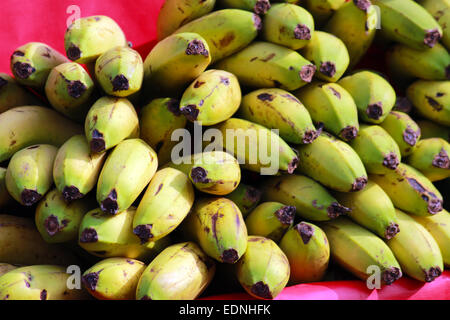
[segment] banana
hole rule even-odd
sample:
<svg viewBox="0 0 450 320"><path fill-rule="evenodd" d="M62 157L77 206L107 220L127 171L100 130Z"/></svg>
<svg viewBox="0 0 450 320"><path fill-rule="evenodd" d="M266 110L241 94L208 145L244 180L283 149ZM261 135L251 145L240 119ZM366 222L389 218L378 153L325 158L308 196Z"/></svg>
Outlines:
<svg viewBox="0 0 450 320"><path fill-rule="evenodd" d="M156 171L158 166L158 161L157 156L153 149L140 139L129 139L119 143L108 157L100 173L97 185L97 201L104 212L111 214L117 214L129 208L149 183Z"/></svg>
<svg viewBox="0 0 450 320"><path fill-rule="evenodd" d="M7 169L5 168L1 168L0 166L0 208L4 208L5 207L10 203L11 203L13 199L9 193L6 186L6 173Z"/></svg>
<svg viewBox="0 0 450 320"><path fill-rule="evenodd" d="M247 248L247 240L248 232L243 217L237 206L230 200L226 198L203 198L196 201L192 210L183 222L180 229L187 239L195 240L206 254L219 262L232 264L237 262L245 252Z"/></svg>
<svg viewBox="0 0 450 320"><path fill-rule="evenodd" d="M323 132L316 140L313 144L307 145L297 146L299 157L300 166L297 170L322 184L327 187L339 192L351 192L363 190L367 183L367 174L364 165L356 152L346 143L333 137L330 133Z"/></svg>
<svg viewBox="0 0 450 320"><path fill-rule="evenodd" d="M443 258L444 264L446 267L450 266L450 213L444 209L442 212L432 216L426 217L411 216L414 220L422 225L432 236L439 246Z"/></svg>
<svg viewBox="0 0 450 320"><path fill-rule="evenodd" d="M43 239L48 243L60 243L76 241L78 236L78 230L82 219L85 214L96 207L95 201L86 198L72 202L68 204L58 190L54 189L48 193L39 203L36 209L35 218L35 224Z"/></svg>
<svg viewBox="0 0 450 320"><path fill-rule="evenodd" d="M286 256L276 243L270 239L258 236L248 236L248 247L245 253L236 265L236 275L243 288L252 296L258 299L275 299L288 283L290 275L290 269L289 262Z"/></svg>
<svg viewBox="0 0 450 320"><path fill-rule="evenodd" d="M172 134L175 130L185 128L188 120L182 115L179 109L179 101L171 98L160 98L153 100L142 108L139 116L140 138L150 145L158 154L158 162L160 166L165 164L171 160L171 156L172 148L179 142L171 141Z"/></svg>
<svg viewBox="0 0 450 320"><path fill-rule="evenodd" d="M391 137L387 131L380 126L376 125L361 125L360 130L356 138L350 142L351 147L356 151L364 165L368 173L373 174L383 174L390 170L395 170L401 161L402 159L400 149L395 140Z"/></svg>
<svg viewBox="0 0 450 320"><path fill-rule="evenodd" d="M229 199L235 203L238 207L242 214L244 218L259 204L261 200L262 194L261 190L252 186L241 182L234 191L225 197Z"/></svg>
<svg viewBox="0 0 450 320"><path fill-rule="evenodd" d="M396 209L397 220L402 231L395 237L386 242L389 247L392 251L399 262L404 273L413 278L425 282L430 282L439 277L444 269L442 254L437 243L429 232L420 224L408 215Z"/></svg>
<svg viewBox="0 0 450 320"><path fill-rule="evenodd" d="M184 219L192 208L194 201L194 189L188 177L181 171L171 168L165 168L156 172L142 198L137 209L136 214L133 220L133 233L139 237L142 243L159 240L174 230Z"/></svg>
<svg viewBox="0 0 450 320"><path fill-rule="evenodd" d="M310 43L312 38L315 33L315 28L313 16L305 9L297 5L286 3L272 5L263 18L263 26L261 34L262 38L266 41L287 47L293 50L298 50L304 47Z"/></svg>
<svg viewBox="0 0 450 320"><path fill-rule="evenodd" d="M305 85L311 81L316 71L315 65L291 49L273 43L259 41L255 41L244 49L236 54L221 61L215 65L216 68L230 72L237 76L241 85L258 88L267 88L276 87L290 91L295 90Z"/></svg>
<svg viewBox="0 0 450 320"><path fill-rule="evenodd" d="M10 63L11 71L17 82L24 86L28 86L40 91L44 89L48 76L52 69L57 66L64 63L69 62L69 60L64 56L51 47L43 43L37 42L30 42L17 48L11 56Z"/></svg>
<svg viewBox="0 0 450 320"><path fill-rule="evenodd" d="M348 51L343 41L334 35L333 34L321 31L316 31L307 45L300 50L303 57L314 63L318 71L315 75L317 78L329 82L335 82L339 80L346 71L350 63L350 59ZM329 49L333 47L333 51Z"/></svg>
<svg viewBox="0 0 450 320"><path fill-rule="evenodd" d="M238 110L242 97L239 82L235 75L225 71L212 69L205 72L198 77L185 91L182 96L180 103L180 110L190 122L196 121L206 126L215 125L228 119Z"/></svg>
<svg viewBox="0 0 450 320"><path fill-rule="evenodd" d="M313 224L305 222L300 222L288 230L282 238L279 244L280 248L286 255L289 261L291 271L290 276L289 283L293 285L306 282L313 282L322 280L328 267L330 256L330 246L326 234L317 226Z"/></svg>
<svg viewBox="0 0 450 320"><path fill-rule="evenodd" d="M6 263L0 263L0 277L10 271L18 268L18 266L13 265Z"/></svg>
<svg viewBox="0 0 450 320"><path fill-rule="evenodd" d="M46 96L53 108L65 115L67 117L78 122L83 122L93 102L95 86L93 81L85 69L77 63L70 62L61 64L52 69L47 79L45 86L45 90Z"/></svg>
<svg viewBox="0 0 450 320"><path fill-rule="evenodd" d="M206 289L213 279L216 269L215 262L211 259L193 242L184 242L170 246L160 253L147 267L144 271L138 283L136 294L136 300L194 300Z"/></svg>
<svg viewBox="0 0 450 320"><path fill-rule="evenodd" d="M410 85L407 89L407 95L408 97L414 105L414 110L422 116L432 121L447 127L450 126L450 81L428 81L418 80ZM445 134L446 128L441 134ZM443 139L449 139L447 137Z"/></svg>
<svg viewBox="0 0 450 320"><path fill-rule="evenodd" d="M14 154L8 165L6 173L6 186L11 196L18 202L25 206L31 206L38 202L50 189L53 184L53 180L52 171L55 157L58 150L56 147L49 145L35 145L21 150Z"/></svg>
<svg viewBox="0 0 450 320"><path fill-rule="evenodd" d="M439 24L441 26L443 33L442 39L441 40L448 50L450 50L450 31L448 23L450 20L450 0L422 0L417 2L430 13Z"/></svg>
<svg viewBox="0 0 450 320"><path fill-rule="evenodd" d="M403 210L414 215L423 216L432 215L442 211L443 200L442 196L430 180L417 170L407 164L401 163L396 169L382 175L370 175L370 179L379 185L388 195L396 208Z"/></svg>
<svg viewBox="0 0 450 320"><path fill-rule="evenodd" d="M99 153L91 154L89 145L84 135L75 135L64 143L59 149L55 158L53 169L53 177L56 187L63 197L66 202L70 202L82 198L92 190L93 190L97 182L103 164L106 157L106 153Z"/></svg>
<svg viewBox="0 0 450 320"><path fill-rule="evenodd" d="M216 0L205 0L201 1L193 0L166 0L161 7L157 20L157 35L158 41L161 41L185 24L203 16L211 12L214 8Z"/></svg>
<svg viewBox="0 0 450 320"><path fill-rule="evenodd" d="M277 177L272 177L265 182L262 188L263 192L263 201L273 201L282 203L290 206L294 206L298 215L302 218L314 221L326 221L348 213L350 209L343 206L321 185L308 177L294 174L295 175L284 175Z"/></svg>
<svg viewBox="0 0 450 320"><path fill-rule="evenodd" d="M395 141L400 149L401 156L406 157L412 153L416 147L417 143L421 137L421 132L419 127L415 121L407 114L402 112L395 111L391 111L386 117L384 121L380 125Z"/></svg>
<svg viewBox="0 0 450 320"><path fill-rule="evenodd" d="M436 138L441 138L447 141L448 142L450 142L450 129L447 127L428 120L417 120L416 122L418 125L421 131L421 139Z"/></svg>
<svg viewBox="0 0 450 320"><path fill-rule="evenodd" d="M383 122L396 103L396 93L388 81L378 74L374 72L363 70L342 78L338 83L352 95L355 101L360 119L364 122L379 124Z"/></svg>
<svg viewBox="0 0 450 320"><path fill-rule="evenodd" d="M258 33L262 26L261 18L257 15L247 11L236 9L223 9L208 14L184 25L174 33L183 33L187 32L196 33L203 37L206 41L210 50L211 60L214 63L235 53L238 52L247 46L257 37Z"/></svg>
<svg viewBox="0 0 450 320"><path fill-rule="evenodd" d="M84 272L82 278L82 282L86 290L95 298L101 300L136 300L136 289L140 278L146 267L144 263L138 260L117 257L102 260L91 267Z"/></svg>
<svg viewBox="0 0 450 320"><path fill-rule="evenodd" d="M66 248L56 244L49 244L44 241L36 228L34 221L31 219L4 214L0 214L0 261L11 264L24 265L53 264L67 266L80 263L79 259L70 251Z"/></svg>
<svg viewBox="0 0 450 320"><path fill-rule="evenodd" d="M345 4L346 0L306 0L304 4L305 8L309 11L314 18L315 25L321 25L333 16L333 15L339 8Z"/></svg>
<svg viewBox="0 0 450 320"><path fill-rule="evenodd" d="M240 9L244 10L251 11L259 15L263 15L267 13L267 11L271 8L271 4L269 0L218 0L218 4L223 7L226 8L231 8Z"/></svg>
<svg viewBox="0 0 450 320"><path fill-rule="evenodd" d="M293 173L297 166L298 162L298 158L294 150L282 139L277 134L261 125L246 120L235 118L231 118L215 127L221 132L221 145L230 153L234 155L242 166L244 168L254 172L259 172L263 174L273 174L278 172L279 170Z"/></svg>
<svg viewBox="0 0 450 320"><path fill-rule="evenodd" d="M121 98L105 96L96 101L87 114L85 122L85 134L90 145L91 153L99 153L110 149L114 147L122 141L129 138L139 138L139 121L138 116L132 104L125 98Z"/></svg>
<svg viewBox="0 0 450 320"><path fill-rule="evenodd" d="M403 96L399 96L397 95L396 101L392 111L398 111L403 112L409 114L412 112L413 107L412 103L407 97Z"/></svg>
<svg viewBox="0 0 450 320"><path fill-rule="evenodd" d="M373 42L377 27L381 21L375 6L373 6L369 0L354 0L352 1L347 1L333 14L324 27L324 31L334 34L343 41L348 51L350 59L349 67L347 68L352 69L358 63L365 54ZM352 29L352 33L348 31Z"/></svg>
<svg viewBox="0 0 450 320"><path fill-rule="evenodd" d="M294 92L295 96L302 102L308 111L312 119L316 123L322 123L325 129L331 133L339 137L345 141L350 141L356 137L359 129L358 114L357 108L354 99L347 90L335 83L314 82Z"/></svg>
<svg viewBox="0 0 450 320"><path fill-rule="evenodd" d="M419 141L415 149L407 159L406 163L423 173L431 182L445 179L450 177L450 161L449 157L450 151L450 145L446 140L439 138L430 138L428 139L423 139Z"/></svg>
<svg viewBox="0 0 450 320"><path fill-rule="evenodd" d="M391 250L384 241L371 232L348 219L344 217L327 222L320 225L322 229L325 233L329 241L332 260L362 280L366 280L371 276L369 267L375 266L380 267L382 284L389 285L402 277L402 270L396 258ZM401 233L389 241L395 241ZM401 232L402 234L407 232Z"/></svg>
<svg viewBox="0 0 450 320"><path fill-rule="evenodd" d="M49 144L57 146L61 146L66 140L73 136L82 132L82 128L77 124L65 118L55 111L44 107L36 106L24 106L14 108L0 114L0 135L3 139L0 139L0 163L8 159L19 150L37 144Z"/></svg>
<svg viewBox="0 0 450 320"><path fill-rule="evenodd" d="M159 42L151 51L146 58L144 64L144 89L159 95L163 93L168 94L179 94L189 84L202 74L210 64L211 60L210 49L205 39L198 34L186 32L172 35Z"/></svg>
<svg viewBox="0 0 450 320"><path fill-rule="evenodd" d="M0 277L0 299L5 300L87 300L88 296L84 290L74 289L68 288L67 283L69 280L70 274L66 272L66 268L61 266L51 265L34 265L15 269Z"/></svg>
<svg viewBox="0 0 450 320"><path fill-rule="evenodd" d="M245 223L247 227L248 234L260 236L270 239L278 243L289 228L293 225L296 209L294 206L285 206L284 204L277 202L263 202L250 212L246 218Z"/></svg>
<svg viewBox="0 0 450 320"><path fill-rule="evenodd" d="M0 114L10 109L18 106L31 105L39 105L43 103L28 90L20 85L14 78L9 75L5 73L0 73Z"/></svg>
<svg viewBox="0 0 450 320"><path fill-rule="evenodd" d="M138 52L128 47L115 47L105 52L96 60L95 71L96 78L106 94L119 97L127 97L132 95L140 90L143 82L144 74L144 66L142 58Z"/></svg>
<svg viewBox="0 0 450 320"><path fill-rule="evenodd" d="M78 18L68 27L65 33L64 42L67 57L72 61L84 64L93 62L101 55L110 49L117 47L126 47L128 44L125 35L119 25L109 17L101 15Z"/></svg>

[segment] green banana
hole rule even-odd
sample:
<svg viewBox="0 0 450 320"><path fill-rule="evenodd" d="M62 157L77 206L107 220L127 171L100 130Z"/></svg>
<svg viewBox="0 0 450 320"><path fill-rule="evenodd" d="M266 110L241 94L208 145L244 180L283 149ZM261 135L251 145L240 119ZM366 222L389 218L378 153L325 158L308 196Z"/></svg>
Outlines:
<svg viewBox="0 0 450 320"><path fill-rule="evenodd" d="M57 66L70 61L67 58L46 44L38 42L30 42L17 48L11 56L10 63L11 71L17 82L22 85L31 87L40 91L44 89L48 76L52 69Z"/></svg>
<svg viewBox="0 0 450 320"><path fill-rule="evenodd" d="M244 218L258 205L261 200L262 192L258 189L250 185L241 182L234 191L225 197L229 199L235 203L238 207L242 214Z"/></svg>
<svg viewBox="0 0 450 320"><path fill-rule="evenodd" d="M323 132L314 143L309 145L297 146L300 165L298 171L312 178L327 187L336 191L347 192L351 192L363 190L367 182L367 174L364 165L356 152L346 143L333 137L330 133Z"/></svg>
<svg viewBox="0 0 450 320"><path fill-rule="evenodd" d="M247 248L247 242L248 232L243 217L237 206L230 200L226 198L204 198L196 200L192 210L182 223L181 228L182 233L189 239L195 240L206 254L219 262L232 264L237 262L245 252Z"/></svg>
<svg viewBox="0 0 450 320"><path fill-rule="evenodd" d="M11 196L20 203L25 206L31 206L38 202L49 190L53 183L52 171L55 157L58 150L56 147L49 145L34 145L16 152L9 162L6 174L6 186Z"/></svg>
<svg viewBox="0 0 450 320"><path fill-rule="evenodd" d="M158 41L161 41L185 24L203 16L211 12L214 8L216 0L205 0L201 1L193 0L166 0L160 9L157 21L157 35Z"/></svg>
<svg viewBox="0 0 450 320"><path fill-rule="evenodd" d="M203 37L206 41L210 50L211 60L214 63L235 53L238 52L250 44L257 36L258 32L262 26L261 18L257 15L247 11L236 9L223 9L208 14L184 25L174 33L182 33L189 32L196 33Z"/></svg>
<svg viewBox="0 0 450 320"><path fill-rule="evenodd" d="M441 138L447 141L448 142L450 142L450 129L447 127L428 120L417 120L416 122L418 125L421 131L421 139L436 138Z"/></svg>
<svg viewBox="0 0 450 320"><path fill-rule="evenodd" d="M95 186L107 153L101 153L91 154L89 145L84 135L75 135L64 143L59 149L55 158L53 169L53 177L56 187L63 197L66 202L70 202L82 198L92 190Z"/></svg>
<svg viewBox="0 0 450 320"><path fill-rule="evenodd" d="M418 142L416 148L407 159L406 163L423 173L431 182L445 179L450 177L450 161L449 157L450 153L450 145L446 140L439 138L430 138L428 139L423 139Z"/></svg>
<svg viewBox="0 0 450 320"><path fill-rule="evenodd" d="M442 211L443 200L442 196L430 180L417 170L407 164L401 163L396 169L381 175L370 175L370 179L379 185L388 195L396 208L403 210L414 215L423 216L432 215Z"/></svg>
<svg viewBox="0 0 450 320"><path fill-rule="evenodd" d="M442 29L432 15L425 10L422 6L412 0L372 0L374 4L379 7L381 16L381 32L388 38L394 41L401 43L410 47L424 50L432 47L442 38Z"/></svg>
<svg viewBox="0 0 450 320"><path fill-rule="evenodd" d="M272 5L263 18L263 26L261 34L262 38L266 41L287 47L293 50L298 50L304 47L310 43L312 38L315 33L315 28L313 16L305 9L297 5L286 3Z"/></svg>
<svg viewBox="0 0 450 320"><path fill-rule="evenodd" d="M249 235L261 236L272 240L278 243L289 228L293 225L296 209L294 206L287 206L278 202L263 202L250 212L246 218L245 221Z"/></svg>
<svg viewBox="0 0 450 320"><path fill-rule="evenodd" d="M188 120L182 115L179 109L179 101L171 98L160 98L153 100L142 108L139 116L140 138L150 145L158 154L158 162L160 166L170 161L172 149L178 142L172 140L171 138L172 134L175 130L185 128Z"/></svg>
<svg viewBox="0 0 450 320"><path fill-rule="evenodd" d="M430 13L439 24L441 26L443 33L442 39L441 40L448 50L450 50L450 31L448 23L450 20L450 0L422 0L417 2Z"/></svg>
<svg viewBox="0 0 450 320"><path fill-rule="evenodd" d="M412 153L416 147L417 142L421 139L421 132L419 127L415 121L407 114L402 112L395 111L391 111L386 117L384 121L380 125L395 141L400 149L401 156L406 157Z"/></svg>
<svg viewBox="0 0 450 320"><path fill-rule="evenodd" d="M368 173L373 174L382 174L390 170L395 170L401 161L402 159L400 149L395 140L391 137L387 131L380 126L376 125L361 125L360 130L356 138L350 142L351 147L356 151L364 165Z"/></svg>
<svg viewBox="0 0 450 320"><path fill-rule="evenodd" d="M10 271L18 268L19 267L11 264L5 263L0 263L0 277Z"/></svg>
<svg viewBox="0 0 450 320"><path fill-rule="evenodd" d="M380 22L380 18L376 9L369 0L354 0L352 1L348 1L339 8L331 17L325 25L324 30L325 31L333 34L343 41L348 51L350 59L349 69L352 69L361 59L365 54L373 42L377 27Z"/></svg>
<svg viewBox="0 0 450 320"><path fill-rule="evenodd" d="M107 158L103 167L100 173L97 185L97 201L103 211L107 213L115 215L129 208L149 183L156 171L158 166L158 161L157 156L153 149L140 139L128 139L118 144Z"/></svg>
<svg viewBox="0 0 450 320"><path fill-rule="evenodd" d="M347 90L335 83L314 82L294 92L295 96L302 102L308 111L312 119L316 123L322 123L326 130L346 141L350 141L356 137L359 129L358 114L357 108L354 99Z"/></svg>
<svg viewBox="0 0 450 320"><path fill-rule="evenodd" d="M281 170L292 174L298 165L298 158L294 150L282 139L277 134L261 125L256 124L246 120L235 118L231 118L214 127L221 132L222 138L221 144L227 151L235 156L241 164L243 168L264 174L273 174Z"/></svg>
<svg viewBox="0 0 450 320"><path fill-rule="evenodd" d="M260 89L249 93L243 97L241 105L238 111L239 117L261 125L269 129L278 129L280 137L287 142L298 144L305 144L312 143L319 134L314 125L308 111L302 103L295 96L284 90L275 88L270 88L266 89Z"/></svg>
<svg viewBox="0 0 450 320"><path fill-rule="evenodd" d="M350 59L348 51L343 41L333 34L321 31L316 31L307 45L300 50L303 57L314 63L318 71L315 75L318 79L330 82L335 82L339 80L346 71L350 63ZM333 51L329 49L333 47Z"/></svg>
<svg viewBox="0 0 450 320"><path fill-rule="evenodd" d="M114 97L105 96L96 101L87 114L85 122L85 134L90 145L91 153L99 153L108 150L114 147L122 141L129 138L139 138L139 121L138 116L132 104L127 99Z"/></svg>
<svg viewBox="0 0 450 320"><path fill-rule="evenodd" d="M206 289L213 279L216 269L215 262L211 259L193 242L184 242L170 246L160 253L147 267L144 271L138 283L136 294L136 300L194 300Z"/></svg>
<svg viewBox="0 0 450 320"><path fill-rule="evenodd" d="M259 88L265 88L278 87L282 89L290 91L295 90L305 85L311 81L316 71L316 67L309 61L304 58L299 54L291 49L267 42L255 41L244 49L236 54L221 61L215 67L218 69L225 70L236 75L242 85Z"/></svg>
<svg viewBox="0 0 450 320"><path fill-rule="evenodd" d="M268 179L264 184L262 188L264 201L274 201L282 203L286 205L294 206L298 215L302 218L314 221L326 221L348 213L350 209L343 206L321 185L308 177L294 174L295 175L284 175Z"/></svg>
<svg viewBox="0 0 450 320"><path fill-rule="evenodd" d="M381 274L381 280L384 285L389 285L402 277L402 270L396 258L391 250L385 242L373 233L344 217L339 217L341 218L321 224L321 227L324 231L330 244L331 258L342 267L362 280L366 280L371 276L369 267L376 266L380 268ZM395 241L400 234L389 241ZM401 232L402 234L407 232Z"/></svg>
<svg viewBox="0 0 450 320"><path fill-rule="evenodd" d="M414 220L422 225L432 236L439 246L443 258L444 264L446 267L450 266L450 213L444 209L442 212L432 216L426 217L411 216Z"/></svg>
<svg viewBox="0 0 450 320"><path fill-rule="evenodd" d="M186 90L182 96L180 103L180 110L190 122L196 121L206 126L214 125L228 119L238 110L242 97L239 82L235 75L225 71L212 69L205 72L198 77Z"/></svg>
<svg viewBox="0 0 450 320"><path fill-rule="evenodd" d="M82 128L77 124L65 118L55 111L48 108L37 106L24 106L11 109L0 114L0 135L3 139L0 139L0 163L8 159L19 150L35 144L51 144L56 146L60 146L68 139L73 136L82 132Z"/></svg>
<svg viewBox="0 0 450 320"><path fill-rule="evenodd" d="M223 7L228 8L242 9L243 10L251 11L259 15L263 15L267 13L267 11L271 8L271 4L269 0L218 0L218 4Z"/></svg>
<svg viewBox="0 0 450 320"><path fill-rule="evenodd" d="M136 294L136 289L140 278L146 267L144 263L138 260L118 257L114 257L103 260L95 264L84 272L82 278L82 282L86 290L95 298L101 300L135 300Z"/></svg>
<svg viewBox="0 0 450 320"><path fill-rule="evenodd" d="M426 282L430 282L439 277L444 269L442 254L437 243L429 232L420 224L408 215L396 209L396 213L399 226L402 231L395 237L386 242L389 247L392 251L399 262L403 271L409 276L420 281Z"/></svg>
<svg viewBox="0 0 450 320"><path fill-rule="evenodd" d="M49 265L34 265L15 269L7 273L0 277L0 299L5 300L86 300L87 296L86 292L75 288L73 289L68 288L67 283L71 274L66 272L66 268L61 266Z"/></svg>
<svg viewBox="0 0 450 320"><path fill-rule="evenodd" d="M304 4L305 8L309 11L314 18L315 25L321 25L325 22L330 18L331 18L336 11L345 4L346 0L307 0Z"/></svg>
<svg viewBox="0 0 450 320"><path fill-rule="evenodd" d="M363 70L342 78L338 83L352 95L358 109L358 113L362 121L377 124L382 123L394 106L396 101L396 93L388 81L378 74L374 72Z"/></svg>
<svg viewBox="0 0 450 320"><path fill-rule="evenodd" d="M194 201L194 190L191 183L186 175L180 171L172 168L165 168L156 172L149 185L140 202L133 220L133 233L139 237L142 243L159 240L174 230L184 219L192 208Z"/></svg>
<svg viewBox="0 0 450 320"><path fill-rule="evenodd" d="M0 208L4 208L5 207L10 203L11 203L13 199L9 193L6 186L6 173L7 169L5 168L0 167Z"/></svg>
<svg viewBox="0 0 450 320"><path fill-rule="evenodd" d="M43 103L28 90L20 85L14 78L9 75L5 73L0 73L0 114L10 109L18 106L33 105L39 105Z"/></svg>
<svg viewBox="0 0 450 320"><path fill-rule="evenodd" d="M141 88L144 76L144 66L142 58L138 52L128 47L115 47L105 52L96 60L95 71L96 78L106 94L119 97L127 97L138 92Z"/></svg>
<svg viewBox="0 0 450 320"><path fill-rule="evenodd" d="M101 15L78 18L68 27L65 33L64 43L67 57L72 61L84 64L93 62L101 55L110 49L120 46L125 48L128 44L125 35L119 25L114 20L109 17Z"/></svg>
<svg viewBox="0 0 450 320"><path fill-rule="evenodd" d="M282 291L289 281L290 273L290 269L289 262L286 256L276 243L270 239L258 236L248 236L248 247L245 253L237 263L236 268L236 275L243 288L252 296L258 299L274 299Z"/></svg>
<svg viewBox="0 0 450 320"><path fill-rule="evenodd" d="M172 35L157 43L146 58L144 64L144 88L159 95L162 93L171 94L177 94L183 90L187 85L193 81L203 73L209 65L211 61L210 49L205 39L198 34L186 32Z"/></svg>
<svg viewBox="0 0 450 320"><path fill-rule="evenodd" d="M289 261L291 271L290 276L289 283L294 285L299 283L308 282L313 282L322 280L328 267L330 256L330 246L326 234L317 226L313 224L305 222L300 222L287 231L279 243L280 248L286 255Z"/></svg>
<svg viewBox="0 0 450 320"><path fill-rule="evenodd" d="M408 97L414 105L414 110L422 116L432 121L447 127L450 126L450 81L428 81L418 80L410 85L407 89L407 95ZM444 138L448 140L448 137Z"/></svg>

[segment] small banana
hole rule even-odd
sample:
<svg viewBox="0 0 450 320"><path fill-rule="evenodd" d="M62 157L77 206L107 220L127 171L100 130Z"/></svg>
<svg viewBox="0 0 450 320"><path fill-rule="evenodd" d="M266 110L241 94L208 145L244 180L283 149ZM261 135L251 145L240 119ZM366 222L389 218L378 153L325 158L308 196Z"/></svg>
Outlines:
<svg viewBox="0 0 450 320"><path fill-rule="evenodd" d="M218 4L223 7L228 8L242 9L243 10L251 11L259 15L263 15L267 13L267 11L271 8L271 4L269 0L218 0Z"/></svg>
<svg viewBox="0 0 450 320"><path fill-rule="evenodd" d="M0 73L0 114L12 108L20 106L31 105L37 105L44 104L40 100L29 91L25 88L20 85L14 78L9 75L5 73Z"/></svg>
<svg viewBox="0 0 450 320"><path fill-rule="evenodd" d="M311 13L314 18L315 25L321 25L334 15L337 10L347 2L346 0L306 0L304 4L305 8Z"/></svg>
<svg viewBox="0 0 450 320"><path fill-rule="evenodd" d="M450 20L450 0L422 0L417 2L430 13L439 24L441 26L443 33L441 41L445 45L448 50L450 50L450 31L448 23Z"/></svg>
<svg viewBox="0 0 450 320"><path fill-rule="evenodd" d="M225 197L233 201L237 205L241 212L244 218L258 205L261 200L262 194L261 190L251 185L246 184L241 182L234 191Z"/></svg>

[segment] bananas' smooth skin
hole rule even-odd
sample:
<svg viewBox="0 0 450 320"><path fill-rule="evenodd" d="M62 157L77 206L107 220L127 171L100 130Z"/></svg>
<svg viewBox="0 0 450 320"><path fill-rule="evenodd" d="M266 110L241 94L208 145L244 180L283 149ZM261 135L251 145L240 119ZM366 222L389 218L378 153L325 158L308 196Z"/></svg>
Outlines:
<svg viewBox="0 0 450 320"><path fill-rule="evenodd" d="M133 232L141 239L142 243L158 240L171 232L180 224L190 211L194 202L194 189L187 175L180 171L172 168L165 168L156 172L142 198L137 209L136 215L133 220Z"/></svg>
<svg viewBox="0 0 450 320"><path fill-rule="evenodd" d="M53 177L56 187L67 203L82 198L92 190L95 186L106 156L106 152L91 154L89 145L84 135L75 135L64 143L58 150L54 163L53 170Z"/></svg>
<svg viewBox="0 0 450 320"><path fill-rule="evenodd" d="M87 114L85 122L85 134L89 142L92 153L99 153L110 149L126 139L139 137L139 119L134 107L128 99L105 96L95 102Z"/></svg>
<svg viewBox="0 0 450 320"><path fill-rule="evenodd" d="M251 44L241 51L219 62L215 67L232 73L236 75L242 85L257 88L267 88L276 87L290 91L295 90L305 85L311 81L316 71L316 67L309 61L293 50L273 43L256 41Z"/></svg>
<svg viewBox="0 0 450 320"><path fill-rule="evenodd" d="M269 0L218 0L218 4L223 7L228 8L233 8L251 11L259 15L263 15L267 13L267 11L271 8L271 4Z"/></svg>
<svg viewBox="0 0 450 320"><path fill-rule="evenodd" d="M0 208L3 208L8 205L8 204L13 202L13 199L9 193L6 186L6 173L7 169L5 168L1 168L0 166Z"/></svg>
<svg viewBox="0 0 450 320"><path fill-rule="evenodd" d="M305 176L297 175L285 175L270 178L263 186L263 201L274 201L282 203L286 205L294 206L298 215L303 218L313 221L325 221L336 218L341 215L348 213L349 209L343 206L329 193L327 189L315 181Z"/></svg>
<svg viewBox="0 0 450 320"><path fill-rule="evenodd" d="M330 246L326 235L321 228L313 224L305 222L300 222L287 231L282 238L279 244L280 248L286 255L289 261L291 271L289 283L293 285L300 283L320 281L324 276L328 266L330 257Z"/></svg>
<svg viewBox="0 0 450 320"><path fill-rule="evenodd" d="M304 3L305 8L311 13L314 18L315 25L320 25L327 21L328 19L332 17L337 10L346 3L346 0L305 0Z"/></svg>
<svg viewBox="0 0 450 320"><path fill-rule="evenodd" d="M356 137L359 129L358 112L357 107L353 98L347 90L335 83L314 82L294 92L295 96L303 103L315 123L322 123L327 131L339 137L345 141L350 141Z"/></svg>
<svg viewBox="0 0 450 320"><path fill-rule="evenodd" d="M112 214L117 214L129 208L148 184L154 175L158 167L158 160L155 151L141 139L128 139L120 143L110 154L106 160L99 177L97 185L97 201L103 211Z"/></svg>
<svg viewBox="0 0 450 320"><path fill-rule="evenodd" d="M206 289L213 279L216 269L216 265L213 259L209 258L194 242L184 242L170 246L160 253L147 267L144 271L138 283L136 294L136 300L194 300Z"/></svg>
<svg viewBox="0 0 450 320"><path fill-rule="evenodd" d="M5 73L0 73L0 114L10 109L18 106L31 105L39 105L43 103L28 90L20 85L14 78L9 75Z"/></svg>
<svg viewBox="0 0 450 320"><path fill-rule="evenodd" d="M422 0L417 2L430 13L439 24L441 26L443 33L442 39L441 40L448 50L450 50L450 27L448 23L450 20L450 0Z"/></svg>
<svg viewBox="0 0 450 320"><path fill-rule="evenodd" d="M9 163L6 174L6 186L11 196L22 205L27 206L31 206L39 201L50 189L53 183L53 176L52 172L55 157L58 150L56 147L49 145L35 145L21 150L14 154Z"/></svg>
<svg viewBox="0 0 450 320"><path fill-rule="evenodd" d="M284 90L275 88L269 88L265 89L260 89L249 93L243 97L241 105L238 112L238 116L242 118L264 126L269 129L278 129L280 137L287 142L298 144L303 144L312 143L319 133L316 129L313 123L310 115L304 105L295 96Z"/></svg>
<svg viewBox="0 0 450 320"><path fill-rule="evenodd" d="M57 146L61 146L65 141L74 135L82 133L82 128L77 124L65 118L55 111L44 107L34 106L23 106L14 108L0 114L0 135L3 139L0 139L0 162L9 159L13 154L22 149L35 144L49 144Z"/></svg>
<svg viewBox="0 0 450 320"><path fill-rule="evenodd" d="M412 214L420 216L426 216L435 214L442 211L443 198L439 191L434 186L430 180L417 170L407 164L401 163L396 169L381 175L370 175L370 179L379 185L388 195L391 199L395 207Z"/></svg>
<svg viewBox="0 0 450 320"><path fill-rule="evenodd" d="M348 219L349 218L341 217L335 220L323 223L320 226L324 231L329 241L332 259L344 268L362 280L367 280L371 274L368 268L372 266L376 266L380 268L381 274L381 280L384 285L389 285L402 277L402 270L396 258L393 253L383 240L371 232Z"/></svg>
<svg viewBox="0 0 450 320"><path fill-rule="evenodd" d="M430 282L439 277L444 269L442 254L437 243L429 232L420 224L408 215L396 209L397 220L402 231L395 237L386 242L389 247L392 251L400 264L404 273L411 277L420 281Z"/></svg>
<svg viewBox="0 0 450 320"><path fill-rule="evenodd" d="M241 212L244 218L259 204L261 200L262 194L261 190L250 185L241 182L234 191L226 196L227 198L231 200L237 205Z"/></svg>
<svg viewBox="0 0 450 320"><path fill-rule="evenodd" d="M125 35L119 25L109 17L101 15L97 15L95 16L84 17L76 20L70 25L66 31L64 41L67 57L72 61L84 64L93 62L101 55L110 49L120 46L125 48L128 44Z"/></svg>

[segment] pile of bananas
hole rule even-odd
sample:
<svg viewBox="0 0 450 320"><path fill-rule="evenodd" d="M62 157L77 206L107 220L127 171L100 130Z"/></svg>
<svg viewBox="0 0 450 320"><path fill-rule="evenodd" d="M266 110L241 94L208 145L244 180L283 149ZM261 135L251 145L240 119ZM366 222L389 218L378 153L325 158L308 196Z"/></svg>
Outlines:
<svg viewBox="0 0 450 320"><path fill-rule="evenodd" d="M302 1L236 0L166 0L157 20L158 43L144 60L128 43L125 34L116 22L105 16L80 17L65 31L65 56L43 43L31 42L17 48L11 57L11 75L0 74L0 165L0 283L0 299L197 299L214 280L226 286L236 283L256 299L273 299L288 285L323 280L332 262L363 280L369 280L371 267L379 268L381 285L390 285L404 275L427 283L439 277L450 262L450 215L443 207L449 177L450 75L450 0L306 0ZM222 135L220 150L203 149L173 156L180 143L172 138L180 130L191 132L197 123ZM373 44L385 50L391 82L377 71L355 68ZM274 175L261 174L271 166L258 148L276 145L277 169ZM79 288L69 269L80 265ZM229 147L230 139L245 141L245 148ZM255 132L256 140L247 139L247 132ZM237 134L232 139L225 133L231 130Z"/></svg>

